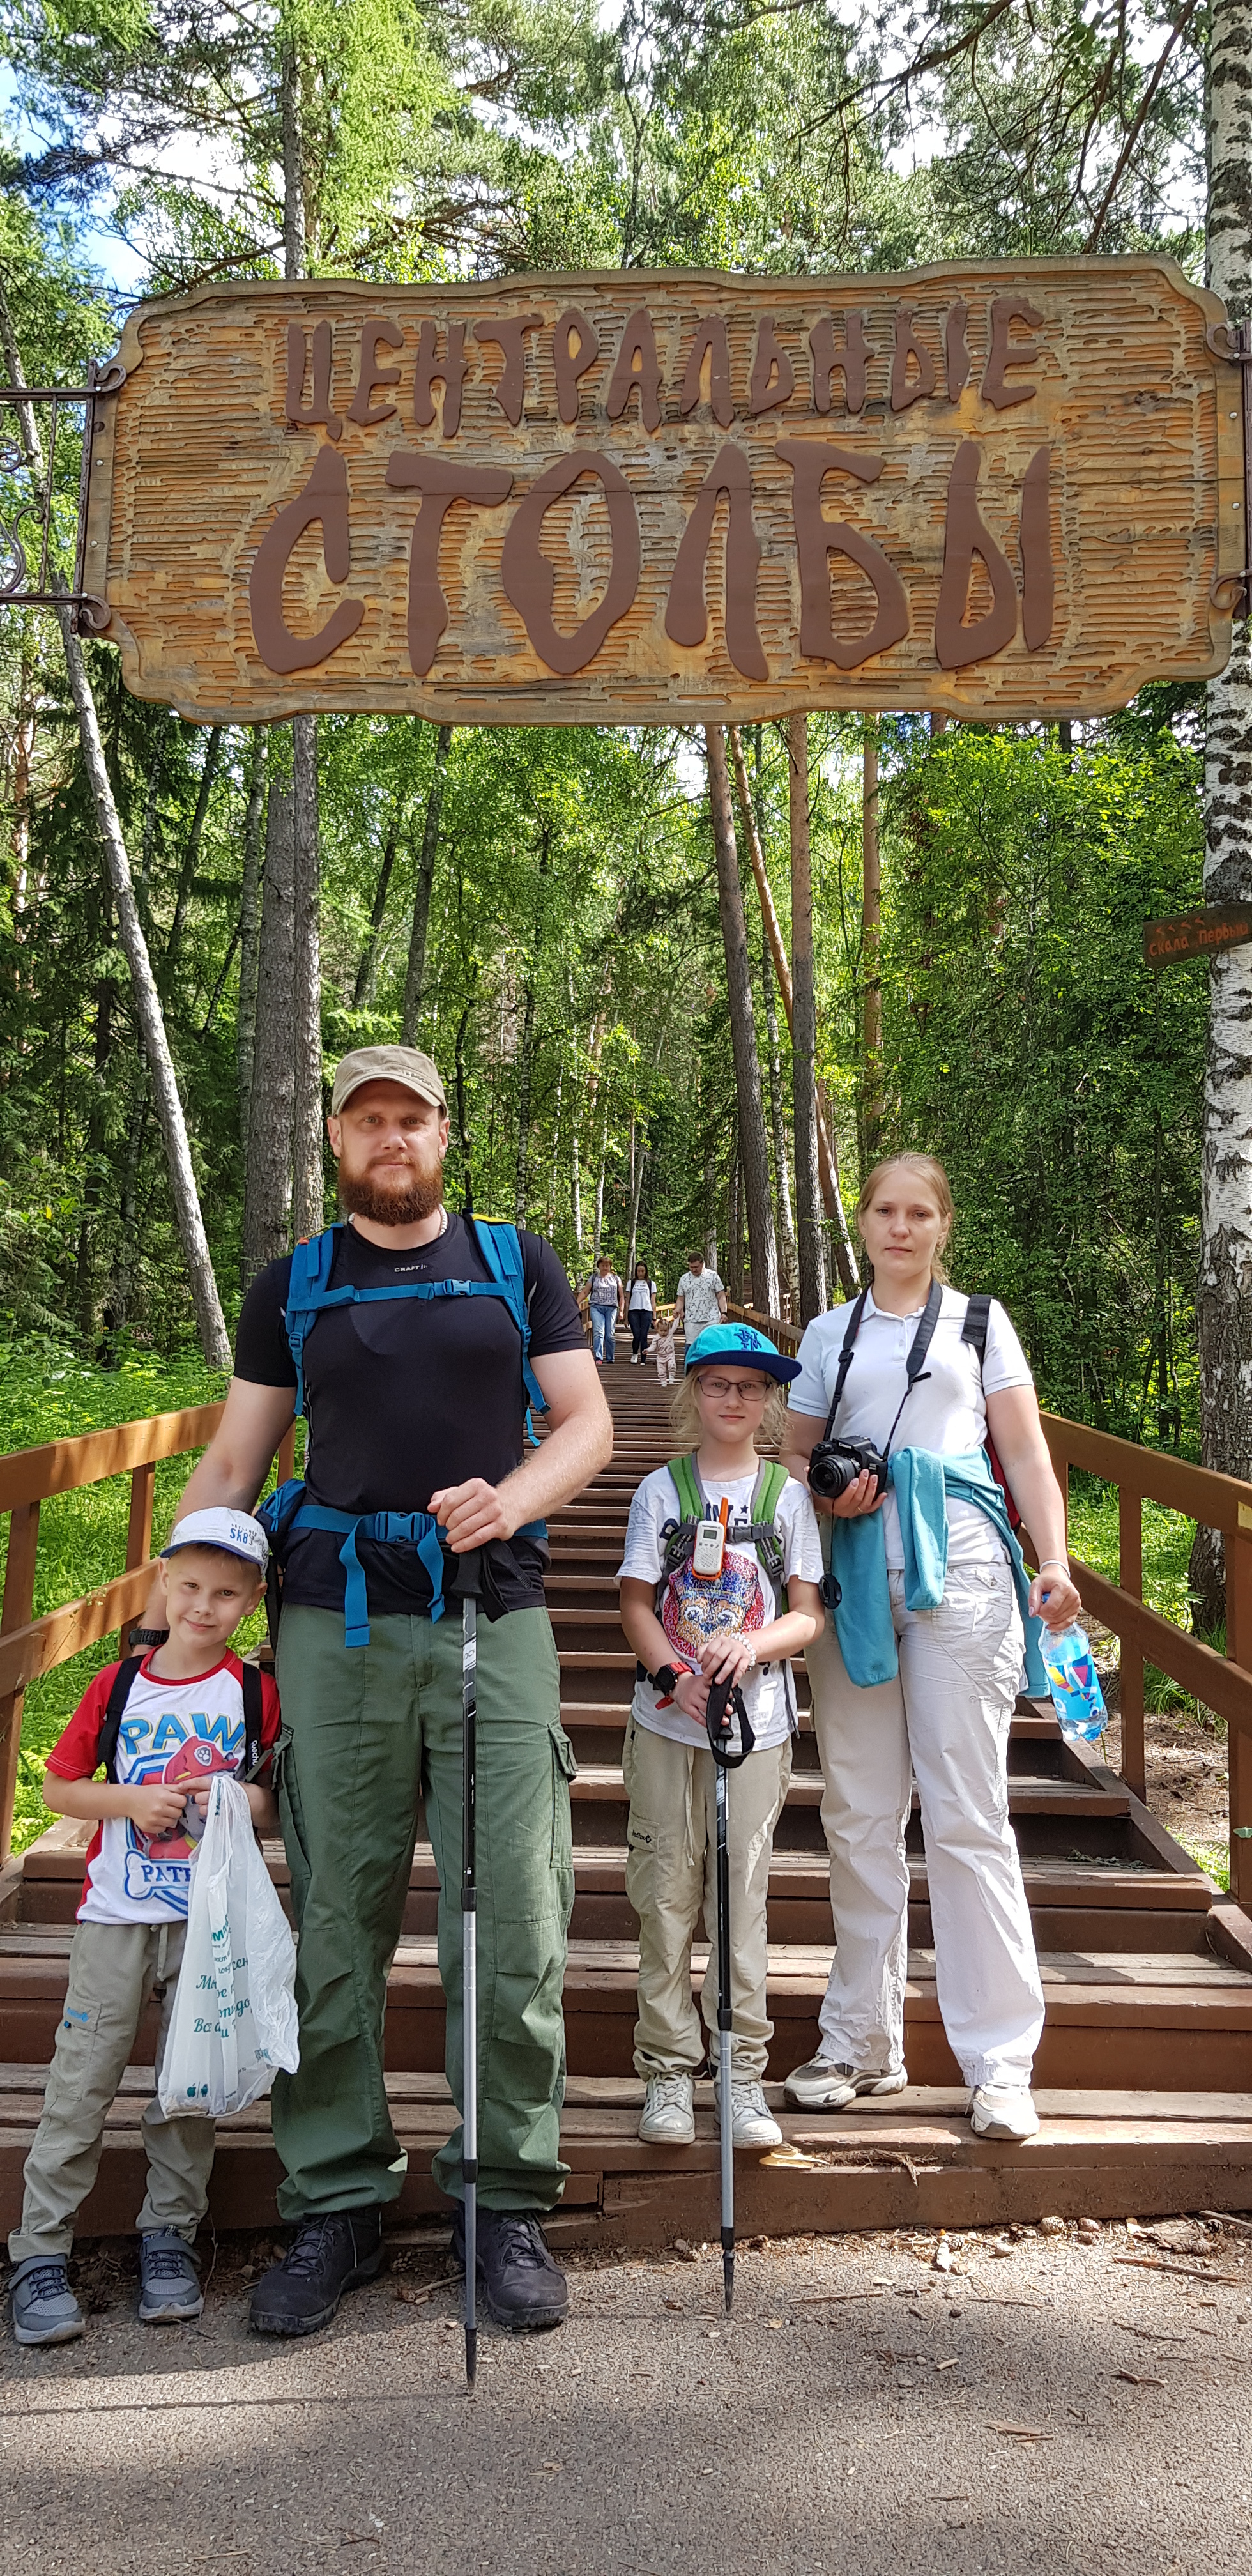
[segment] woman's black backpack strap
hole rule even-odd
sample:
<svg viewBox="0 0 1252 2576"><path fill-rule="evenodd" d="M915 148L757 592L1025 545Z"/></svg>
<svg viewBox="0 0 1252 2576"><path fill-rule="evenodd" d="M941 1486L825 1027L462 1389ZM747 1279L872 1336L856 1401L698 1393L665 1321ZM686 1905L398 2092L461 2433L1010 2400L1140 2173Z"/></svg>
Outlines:
<svg viewBox="0 0 1252 2576"><path fill-rule="evenodd" d="M116 1759L122 1719L132 1687L143 1661L143 1655L130 1655L119 1664L112 1683L97 1744L97 1766L104 1765L107 1780L114 1785L117 1781Z"/></svg>
<svg viewBox="0 0 1252 2576"><path fill-rule="evenodd" d="M969 1297L960 1338L974 1349L978 1361L980 1377L983 1369L992 1299L988 1293L980 1292Z"/></svg>

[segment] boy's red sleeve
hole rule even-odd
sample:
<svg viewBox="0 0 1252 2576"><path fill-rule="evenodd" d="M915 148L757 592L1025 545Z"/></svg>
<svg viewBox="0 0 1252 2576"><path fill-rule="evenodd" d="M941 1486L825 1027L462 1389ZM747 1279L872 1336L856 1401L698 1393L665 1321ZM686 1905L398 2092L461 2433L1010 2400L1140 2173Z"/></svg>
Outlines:
<svg viewBox="0 0 1252 2576"><path fill-rule="evenodd" d="M89 1685L77 1709L47 1758L46 1768L59 1778L70 1781L91 1779L98 1766L98 1745L112 1683L120 1665L115 1661L102 1669Z"/></svg>

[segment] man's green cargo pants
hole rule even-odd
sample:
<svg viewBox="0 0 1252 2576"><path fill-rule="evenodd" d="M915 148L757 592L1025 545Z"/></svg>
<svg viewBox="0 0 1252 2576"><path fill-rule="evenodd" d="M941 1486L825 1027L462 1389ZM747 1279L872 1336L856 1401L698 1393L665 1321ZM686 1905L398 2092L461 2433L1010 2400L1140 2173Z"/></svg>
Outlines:
<svg viewBox="0 0 1252 2576"><path fill-rule="evenodd" d="M283 1714L278 1793L298 1932L299 2071L275 2078L272 2133L285 2171L278 2204L285 2219L387 2203L402 2191L405 2164L389 2111L382 2064L387 1972L402 1926L421 1798L439 1880L438 1961L447 2008L446 2073L458 2108L462 2097L462 1946L460 1912L462 1801L462 1620L455 1601L442 1618L371 1616L369 1645L347 1649L342 1613L294 1605L282 1613L276 1659ZM558 2201L568 2170L558 2152L565 2060L562 1990L573 1889L569 1782L576 1765L559 1717L559 1666L547 1613L540 1606L477 1622L477 1776L479 2199L487 2209L545 2211ZM434 2158L434 2181L453 2198L461 2195L460 2127Z"/></svg>

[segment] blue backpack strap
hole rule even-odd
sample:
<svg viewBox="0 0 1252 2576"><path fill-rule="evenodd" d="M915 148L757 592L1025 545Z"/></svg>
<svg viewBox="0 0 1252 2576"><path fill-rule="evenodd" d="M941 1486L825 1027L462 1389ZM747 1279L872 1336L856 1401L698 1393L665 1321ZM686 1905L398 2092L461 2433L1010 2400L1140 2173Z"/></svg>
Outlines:
<svg viewBox="0 0 1252 2576"><path fill-rule="evenodd" d="M501 1288L522 1341L522 1374L529 1410L547 1411L547 1403L529 1362L531 1331L519 1234L516 1226L471 1215L466 1218L494 1282Z"/></svg>
<svg viewBox="0 0 1252 2576"><path fill-rule="evenodd" d="M326 1297L339 1227L335 1225L315 1237L298 1242L293 1250L284 1319L288 1342L296 1372L296 1417L304 1414L303 1347L308 1334Z"/></svg>

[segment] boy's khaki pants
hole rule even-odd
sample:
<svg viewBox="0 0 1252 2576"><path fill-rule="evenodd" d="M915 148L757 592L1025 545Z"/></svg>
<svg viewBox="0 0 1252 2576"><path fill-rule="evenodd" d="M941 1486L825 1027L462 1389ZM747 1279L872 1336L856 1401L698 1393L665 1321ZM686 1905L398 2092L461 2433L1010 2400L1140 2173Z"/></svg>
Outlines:
<svg viewBox="0 0 1252 2576"><path fill-rule="evenodd" d="M696 2072L707 2047L692 1995L690 1951L702 1904L711 1954L702 1989L702 2017L710 2035L717 2025L716 1899L716 1771L711 1751L679 1744L636 1724L632 1717L626 1736L622 1769L630 1799L626 1892L640 1920L640 1966L634 2064L640 2077ZM737 2081L763 2077L774 2027L766 2014L768 1881L774 1829L786 1797L792 1760L790 1741L755 1752L728 1776L728 1843L731 1933L732 2067Z"/></svg>
<svg viewBox="0 0 1252 2576"><path fill-rule="evenodd" d="M14 2265L40 2255L63 2260L72 2247L74 2217L96 2181L106 2120L126 2070L143 2010L154 1990L161 1994L157 2070L163 2059L186 1932L186 1924L105 1924L80 1922L71 1949L68 1989L45 2094L43 2114L25 2167L21 2224L9 2235L8 2251ZM215 2142L214 2121L198 2114L166 2120L154 2093L143 2109L141 2125L147 2157L147 2191L135 2224L139 2233L173 2228L192 2244L205 2210Z"/></svg>

